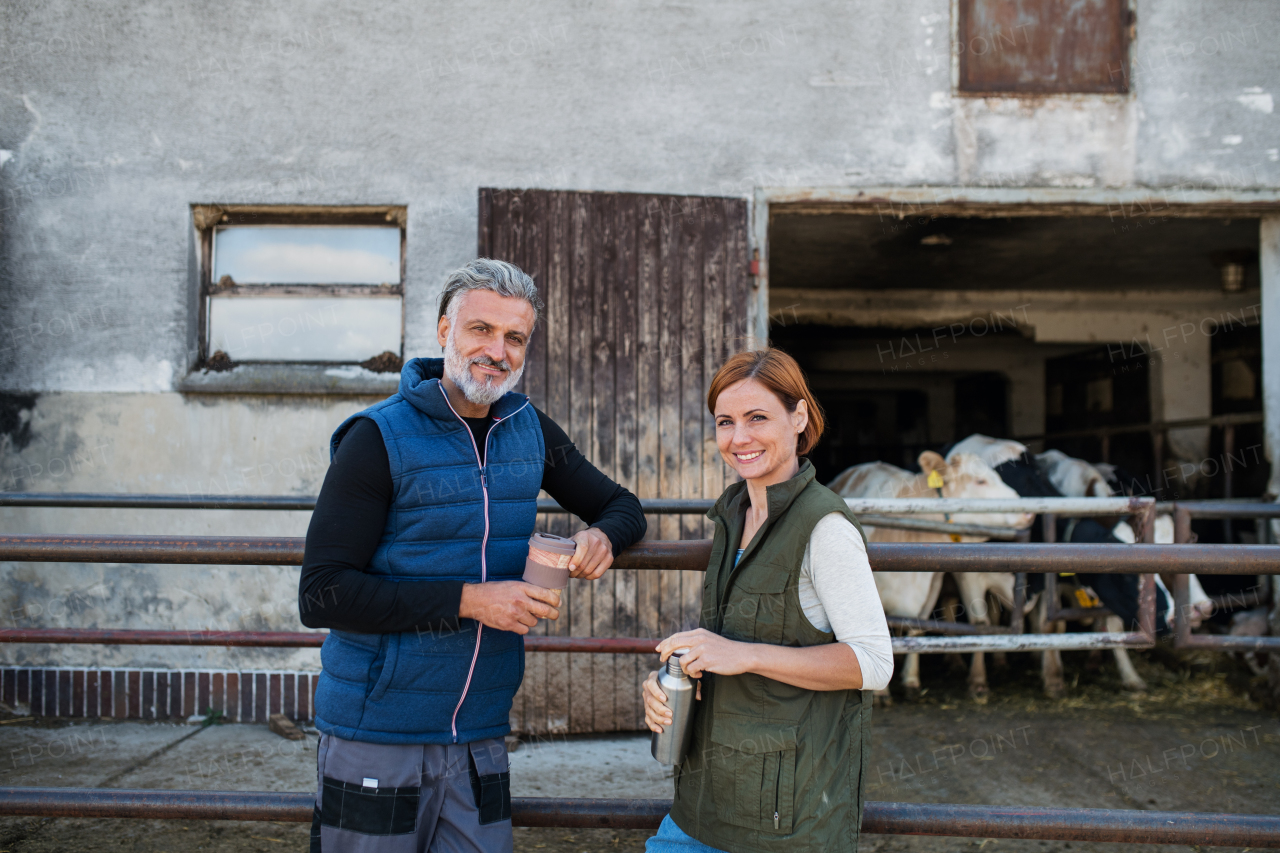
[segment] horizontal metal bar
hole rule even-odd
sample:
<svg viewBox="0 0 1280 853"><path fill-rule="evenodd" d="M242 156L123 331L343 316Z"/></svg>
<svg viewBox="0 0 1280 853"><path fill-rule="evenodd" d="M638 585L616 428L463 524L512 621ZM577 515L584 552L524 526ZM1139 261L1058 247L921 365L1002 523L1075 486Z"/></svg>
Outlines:
<svg viewBox="0 0 1280 853"><path fill-rule="evenodd" d="M1280 636L1243 636L1221 635L1192 634L1178 641L1179 648L1201 648L1237 652L1261 651L1274 652L1280 651Z"/></svg>
<svg viewBox="0 0 1280 853"><path fill-rule="evenodd" d="M1009 633L1011 629L1004 626L980 625L942 620L932 620L892 616L886 615L886 621L889 627L912 630L931 631L949 635L985 635Z"/></svg>
<svg viewBox="0 0 1280 853"><path fill-rule="evenodd" d="M1280 545L1125 545L1057 543L871 543L868 548L871 565L877 572L978 572L1170 574L1280 574ZM0 561L210 565L301 565L304 543L303 538L0 534ZM673 570L704 571L711 554L711 539L674 541L642 541L626 549L613 565L618 570Z"/></svg>
<svg viewBox="0 0 1280 853"><path fill-rule="evenodd" d="M68 493L0 493L0 506L95 508L158 509L224 509L247 510L313 510L316 502L315 496L276 496L152 494Z"/></svg>
<svg viewBox="0 0 1280 853"><path fill-rule="evenodd" d="M328 632L248 632L46 628L15 629L0 627L0 643L23 643L129 645L166 645L191 646L317 648L323 644ZM589 637L525 636L525 651L622 654L629 653L654 654L660 640L631 637L596 638Z"/></svg>
<svg viewBox="0 0 1280 853"><path fill-rule="evenodd" d="M845 502L854 513L925 513L929 514L956 513L1050 513L1063 516L1103 516L1136 514L1155 504L1153 497L1083 498L1021 498L999 499L959 498L846 498Z"/></svg>
<svg viewBox="0 0 1280 853"><path fill-rule="evenodd" d="M935 653L1004 652L1056 650L1062 651L1125 648L1150 648L1155 644L1142 633L1079 632L1075 633L989 635L987 636L893 637L893 653Z"/></svg>
<svg viewBox="0 0 1280 853"><path fill-rule="evenodd" d="M1019 442L1054 440L1054 439L1140 433L1152 433L1167 430L1207 427L1233 426L1265 422L1263 412L1236 413L1200 418L1169 421L1156 421L1146 424L1135 424L1093 427L1081 429L1014 437Z"/></svg>
<svg viewBox="0 0 1280 853"><path fill-rule="evenodd" d="M1173 504L1173 508L1186 509L1193 518L1214 519L1280 518L1280 503L1257 501L1180 501Z"/></svg>
<svg viewBox="0 0 1280 853"><path fill-rule="evenodd" d="M875 527L947 534L984 537L1000 541L1011 541L1016 539L1022 531L1008 527L999 527L971 524L950 523L944 520L933 520L866 514L859 514L859 521L866 527Z"/></svg>
<svg viewBox="0 0 1280 853"><path fill-rule="evenodd" d="M1260 815L944 804L865 802L861 831L870 834L909 835L1216 846L1280 847L1280 816ZM45 817L268 821L307 823L313 819L315 793L45 788L9 788L0 788L0 815ZM673 804L667 799L512 798L513 826L656 829Z"/></svg>
<svg viewBox="0 0 1280 853"><path fill-rule="evenodd" d="M313 510L316 502L315 496L280 496L82 493L0 493L0 506L84 508L271 510ZM1154 501L1153 497L1133 498L1023 498L1003 500L952 498L947 499L879 498L851 498L846 500L855 512L884 513L1030 512L1035 513L1051 512L1063 515L1113 515L1134 513ZM640 504L646 514L705 514L715 502L707 499L643 499ZM538 513L566 513L553 499L538 500Z"/></svg>
<svg viewBox="0 0 1280 853"><path fill-rule="evenodd" d="M1008 628L888 617L889 625L939 631L956 636L934 637L893 637L892 643L895 654L991 651L1069 650L1151 646L1138 634L1111 634L1097 633L1011 634ZM0 629L0 643L21 643L130 645L319 648L328 633L314 632L242 632L48 628L10 629ZM541 636L525 636L524 645L527 652L562 653L654 654L660 639L626 637L608 638Z"/></svg>
<svg viewBox="0 0 1280 853"><path fill-rule="evenodd" d="M255 632L104 629L40 628L17 629L13 628L0 628L0 643L18 643L134 645L312 648L319 648L322 644L328 632Z"/></svg>
<svg viewBox="0 0 1280 853"><path fill-rule="evenodd" d="M1004 806L867 802L865 806L862 830L866 833L1124 843L1133 844L1172 844L1216 846L1280 847L1280 816L1229 814Z"/></svg>

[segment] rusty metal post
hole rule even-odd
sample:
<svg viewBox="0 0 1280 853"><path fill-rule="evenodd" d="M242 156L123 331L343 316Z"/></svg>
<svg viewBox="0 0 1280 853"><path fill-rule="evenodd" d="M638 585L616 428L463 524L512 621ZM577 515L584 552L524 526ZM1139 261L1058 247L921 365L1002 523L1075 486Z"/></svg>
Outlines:
<svg viewBox="0 0 1280 853"><path fill-rule="evenodd" d="M1013 612L1011 622L1011 633L1020 634L1024 632L1024 626L1027 584L1027 573L1015 573L1015 579Z"/></svg>
<svg viewBox="0 0 1280 853"><path fill-rule="evenodd" d="M1229 423L1223 425L1223 448L1224 452L1223 479L1223 498L1228 499L1232 498L1233 482L1233 474L1231 462L1231 455L1234 451L1235 437L1235 426ZM1224 543L1231 544L1233 540L1232 520L1224 517L1223 521Z"/></svg>
<svg viewBox="0 0 1280 853"><path fill-rule="evenodd" d="M1052 622L1059 606L1057 591L1057 575L1051 572L1043 575L1044 587L1042 594L1045 598L1046 610L1046 622ZM1051 513L1041 514L1042 538L1046 544L1056 544L1056 515Z"/></svg>
<svg viewBox="0 0 1280 853"><path fill-rule="evenodd" d="M1174 579L1175 648L1184 648L1190 644L1191 630L1189 621L1190 605L1190 587L1189 576L1185 574L1178 574Z"/></svg>
<svg viewBox="0 0 1280 853"><path fill-rule="evenodd" d="M1139 586L1139 629L1151 645L1156 643L1156 589L1155 576L1151 574L1140 575ZM1186 577L1184 574L1178 577Z"/></svg>
<svg viewBox="0 0 1280 853"><path fill-rule="evenodd" d="M1173 515L1174 525L1174 544L1189 544L1193 542L1191 526L1192 517L1189 508L1175 504Z"/></svg>

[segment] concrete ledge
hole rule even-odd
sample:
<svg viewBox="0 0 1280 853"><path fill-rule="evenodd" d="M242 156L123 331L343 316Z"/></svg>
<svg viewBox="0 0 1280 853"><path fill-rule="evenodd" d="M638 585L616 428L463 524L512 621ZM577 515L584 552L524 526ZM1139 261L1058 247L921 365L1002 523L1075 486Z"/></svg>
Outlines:
<svg viewBox="0 0 1280 853"><path fill-rule="evenodd" d="M184 393L230 394L303 394L366 396L384 397L395 393L399 383L399 373L376 373L355 365L282 365L250 364L219 372L196 370L179 380L177 390Z"/></svg>

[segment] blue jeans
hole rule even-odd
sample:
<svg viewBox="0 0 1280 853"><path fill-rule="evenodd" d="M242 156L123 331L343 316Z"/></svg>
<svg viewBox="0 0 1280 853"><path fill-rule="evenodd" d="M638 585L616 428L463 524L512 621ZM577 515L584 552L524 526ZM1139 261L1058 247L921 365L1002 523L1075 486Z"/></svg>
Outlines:
<svg viewBox="0 0 1280 853"><path fill-rule="evenodd" d="M649 838L646 843L646 853L725 853L719 849L710 847L689 836L680 829L668 815L662 821L656 836Z"/></svg>

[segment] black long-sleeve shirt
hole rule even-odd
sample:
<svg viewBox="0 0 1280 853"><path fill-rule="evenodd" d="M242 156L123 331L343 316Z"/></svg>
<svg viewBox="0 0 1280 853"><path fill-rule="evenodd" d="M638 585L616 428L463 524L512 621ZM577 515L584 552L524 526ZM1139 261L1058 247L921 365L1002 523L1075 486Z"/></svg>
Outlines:
<svg viewBox="0 0 1280 853"><path fill-rule="evenodd" d="M378 425L362 417L345 434L326 476L308 530L299 588L300 619L305 626L374 634L416 630L431 630L457 624L463 581L393 581L365 571L382 537L393 494L388 454ZM559 505L609 536L614 555L643 536L647 526L637 497L608 478L584 457L560 427L536 408L546 450L542 487ZM482 454L492 418L465 418Z"/></svg>

